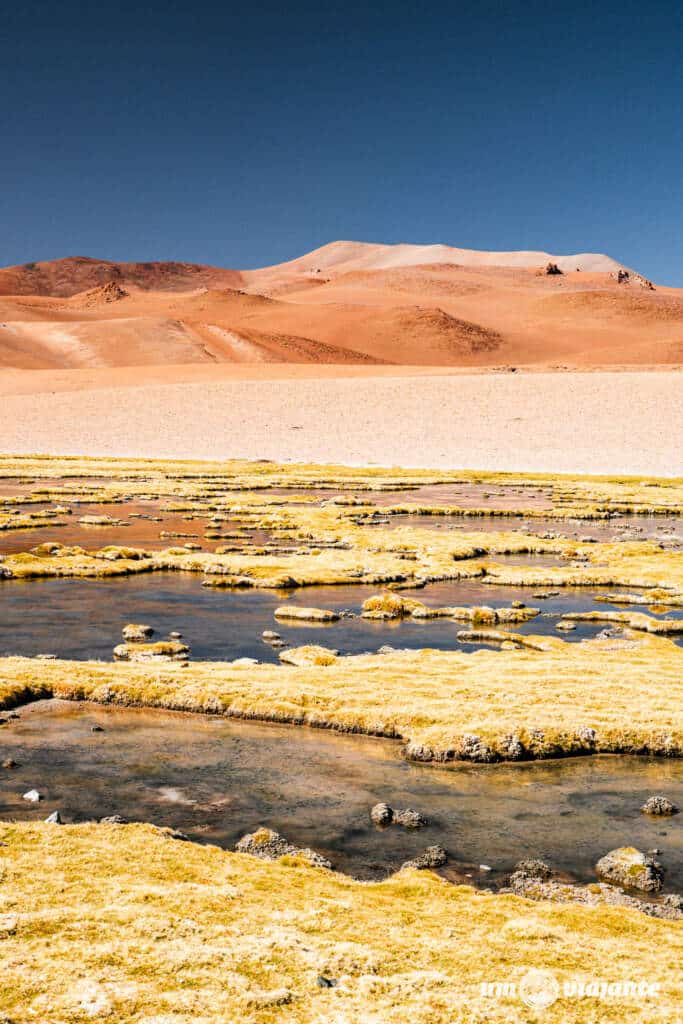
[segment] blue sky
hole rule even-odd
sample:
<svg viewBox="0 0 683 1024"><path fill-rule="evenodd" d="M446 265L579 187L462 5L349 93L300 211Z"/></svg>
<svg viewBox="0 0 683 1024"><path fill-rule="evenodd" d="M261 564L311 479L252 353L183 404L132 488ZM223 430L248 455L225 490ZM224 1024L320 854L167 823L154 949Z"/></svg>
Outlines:
<svg viewBox="0 0 683 1024"><path fill-rule="evenodd" d="M161 2L104 4L26 2L5 8L0 39L0 265L79 254L126 260L174 259L248 268L288 259L334 239L444 243L482 249L546 249L553 252L605 251L660 282L683 285L683 4L663 3L480 3L256 3L250 8L229 4Z"/></svg>

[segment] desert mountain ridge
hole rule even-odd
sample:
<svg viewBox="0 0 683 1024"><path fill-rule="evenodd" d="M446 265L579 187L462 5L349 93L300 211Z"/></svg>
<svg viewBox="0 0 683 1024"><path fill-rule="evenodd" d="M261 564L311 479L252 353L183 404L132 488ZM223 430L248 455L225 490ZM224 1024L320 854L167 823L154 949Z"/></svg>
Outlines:
<svg viewBox="0 0 683 1024"><path fill-rule="evenodd" d="M361 270L382 270L423 265L482 267L541 268L552 262L563 271L615 272L629 269L608 255L591 253L560 255L537 251L490 252L458 248L440 244L385 244L336 240L288 262L246 271L175 261L120 262L84 256L73 256L0 268L0 295L36 295L67 297L109 282L131 285L146 290L182 291L192 287L227 287L254 280L279 278L301 273L342 273Z"/></svg>
<svg viewBox="0 0 683 1024"><path fill-rule="evenodd" d="M183 365L197 363L310 363L497 368L513 366L584 367L619 365L667 365L683 363L683 290L654 287L643 276L605 254L556 255L545 252L486 252L439 245L378 244L338 240L288 262L249 271L178 262L116 262L81 256L0 268L0 368L56 369Z"/></svg>

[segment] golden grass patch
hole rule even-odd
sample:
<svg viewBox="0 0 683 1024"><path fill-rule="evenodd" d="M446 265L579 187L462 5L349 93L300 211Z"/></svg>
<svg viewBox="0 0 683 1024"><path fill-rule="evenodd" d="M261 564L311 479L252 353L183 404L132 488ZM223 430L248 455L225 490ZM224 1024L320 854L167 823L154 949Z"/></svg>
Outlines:
<svg viewBox="0 0 683 1024"><path fill-rule="evenodd" d="M13 1021L106 1021L175 1024L221 1022L316 1024L455 1024L490 1024L541 1019L514 994L495 999L482 994L481 983L520 983L531 968L550 971L559 980L649 981L659 986L658 994L644 1001L614 997L601 1001L562 997L541 1016L546 1024L589 1024L597 1019L621 1024L674 1021L682 1000L683 927L624 909L533 903L517 896L496 896L449 884L427 872L405 871L382 882L362 883L289 857L274 863L174 839L148 825L0 825L0 903L3 979L0 988L0 1013ZM319 988L318 977L335 980L335 988Z"/></svg>
<svg viewBox="0 0 683 1024"><path fill-rule="evenodd" d="M534 649L480 650L474 653L427 650L336 658L327 650L313 646L298 649L300 667L261 664L246 669L226 663L192 662L187 666L146 666L126 663L47 661L25 658L0 658L0 701L5 707L47 694L58 697L174 709L301 724L401 738L413 758L424 760L483 760L534 758L597 752L638 752L674 756L683 755L683 650L666 638L635 632L624 639L568 643L554 637L529 635L520 638Z"/></svg>

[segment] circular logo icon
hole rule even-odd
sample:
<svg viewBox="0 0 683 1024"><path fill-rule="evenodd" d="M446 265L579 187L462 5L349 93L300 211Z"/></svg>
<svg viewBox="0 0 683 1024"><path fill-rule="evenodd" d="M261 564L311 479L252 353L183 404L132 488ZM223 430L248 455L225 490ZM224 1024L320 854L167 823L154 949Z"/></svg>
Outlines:
<svg viewBox="0 0 683 1024"><path fill-rule="evenodd" d="M531 1008L539 1010L545 1009L552 1005L558 998L560 994L560 986L555 976L549 971L537 969L532 969L524 976L519 985L519 995L523 1002Z"/></svg>

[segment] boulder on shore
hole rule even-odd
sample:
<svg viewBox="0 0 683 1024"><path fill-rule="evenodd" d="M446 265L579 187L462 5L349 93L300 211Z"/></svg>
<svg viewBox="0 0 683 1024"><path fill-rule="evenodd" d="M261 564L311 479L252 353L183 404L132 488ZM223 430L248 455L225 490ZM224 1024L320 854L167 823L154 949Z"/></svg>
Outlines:
<svg viewBox="0 0 683 1024"><path fill-rule="evenodd" d="M448 859L446 850L442 846L435 845L426 848L424 852L417 857L407 861L402 864L401 870L408 869L413 869L424 870L433 869L444 865Z"/></svg>
<svg viewBox="0 0 683 1024"><path fill-rule="evenodd" d="M322 868L331 869L333 865L326 858L309 848L299 848L291 844L282 836L274 830L267 828L260 828L253 833L244 835L238 842L235 848L238 853L245 853L263 860L275 860L282 856L289 855L300 855L313 866Z"/></svg>
<svg viewBox="0 0 683 1024"><path fill-rule="evenodd" d="M631 889L635 889L645 892L659 892L663 885L663 870L660 864L650 857L633 847L623 847L612 850L600 859L596 865L596 873L604 881Z"/></svg>

